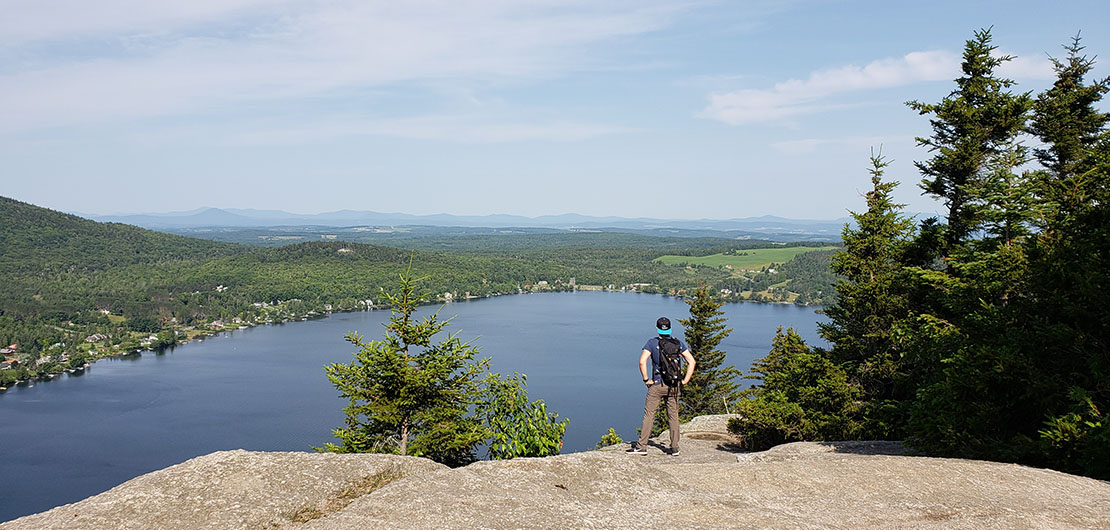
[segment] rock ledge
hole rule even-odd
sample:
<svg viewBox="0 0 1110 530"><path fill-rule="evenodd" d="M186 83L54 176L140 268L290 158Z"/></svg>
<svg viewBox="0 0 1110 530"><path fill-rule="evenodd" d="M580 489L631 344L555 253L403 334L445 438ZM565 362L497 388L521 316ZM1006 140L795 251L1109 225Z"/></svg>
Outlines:
<svg viewBox="0 0 1110 530"><path fill-rule="evenodd" d="M681 456L664 455L665 433L651 442L648 456L624 455L625 445L553 457L480 462L454 470L424 459L386 455L342 455L299 453L218 452L136 478L106 492L69 505L1 524L1 529L90 528L328 528L642 528L662 519L684 528L1110 528L1110 483L1047 470L990 462L905 456L898 442L791 443L760 453L740 453L723 427L727 416L699 417L684 426Z"/></svg>

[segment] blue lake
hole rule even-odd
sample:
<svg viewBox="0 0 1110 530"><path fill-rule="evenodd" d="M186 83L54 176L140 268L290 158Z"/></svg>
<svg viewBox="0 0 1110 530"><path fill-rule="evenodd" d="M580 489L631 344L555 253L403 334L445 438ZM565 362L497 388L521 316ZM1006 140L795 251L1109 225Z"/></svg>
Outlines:
<svg viewBox="0 0 1110 530"><path fill-rule="evenodd" d="M58 376L55 380L14 387L0 394L0 456L6 487L0 498L0 522L95 495L139 475L218 450L307 451L332 440L330 431L341 424L343 402L324 374L324 364L351 361L354 348L343 339L352 330L372 339L381 336L389 311L338 314L317 320L251 328L226 333L160 353L149 352L99 361L83 374ZM477 344L495 371L527 373L529 398L546 400L549 410L571 419L564 442L564 452L592 449L611 426L626 440L635 436L642 411L644 392L637 366L641 346L653 335L655 318L666 315L673 321L688 317L688 306L682 301L657 295L619 293L581 292L509 296L450 304L440 309L440 317L455 317L448 329ZM793 327L811 344L825 345L816 334L816 309L784 305L730 304L723 307L733 332L719 347L727 352L729 362L746 373L752 360L766 355L777 327ZM439 309L427 306L420 314Z"/></svg>

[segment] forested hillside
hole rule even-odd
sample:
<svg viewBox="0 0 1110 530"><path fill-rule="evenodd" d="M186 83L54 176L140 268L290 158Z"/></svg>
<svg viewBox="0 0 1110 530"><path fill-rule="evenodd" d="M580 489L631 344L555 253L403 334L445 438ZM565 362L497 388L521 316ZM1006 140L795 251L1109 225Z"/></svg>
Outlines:
<svg viewBox="0 0 1110 530"><path fill-rule="evenodd" d="M652 261L664 253L703 254L772 245L766 242L705 238L658 238L626 234L582 233L493 235L431 238L415 250L338 241L303 243L277 247L254 247L189 238L113 223L99 223L8 199L0 199L0 250L3 285L0 294L0 346L17 346L6 354L8 370L0 369L0 384L82 365L96 356L170 344L214 331L259 323L303 318L334 311L370 309L382 302L383 289L393 288L398 274L413 256L415 274L428 277L423 283L438 302L496 295L581 288L631 290L681 295L702 283L717 290L726 288L730 273L708 267L692 270Z"/></svg>
<svg viewBox="0 0 1110 530"><path fill-rule="evenodd" d="M241 253L246 249L238 245L215 242L156 232L128 225L96 222L32 205L0 196L0 257L0 274L78 270L90 271L137 264L151 264L185 260L209 259Z"/></svg>

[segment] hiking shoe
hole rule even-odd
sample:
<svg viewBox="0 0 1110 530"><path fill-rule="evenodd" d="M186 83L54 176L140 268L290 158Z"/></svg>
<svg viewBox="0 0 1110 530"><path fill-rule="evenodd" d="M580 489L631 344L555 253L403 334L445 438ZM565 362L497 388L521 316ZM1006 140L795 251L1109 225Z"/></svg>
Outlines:
<svg viewBox="0 0 1110 530"><path fill-rule="evenodd" d="M637 443L633 442L630 448L625 451L628 454L647 455L647 451L643 448L638 445Z"/></svg>

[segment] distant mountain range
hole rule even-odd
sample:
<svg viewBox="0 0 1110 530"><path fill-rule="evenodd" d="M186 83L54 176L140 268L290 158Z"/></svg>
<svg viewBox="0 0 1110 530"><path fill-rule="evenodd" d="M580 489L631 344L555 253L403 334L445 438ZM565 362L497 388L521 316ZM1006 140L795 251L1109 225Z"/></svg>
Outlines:
<svg viewBox="0 0 1110 530"><path fill-rule="evenodd" d="M649 218L598 217L575 214L552 215L532 217L510 215L462 216L447 214L421 215L345 210L316 214L298 214L276 210L200 208L196 210L181 212L105 215L74 213L83 217L99 221L124 223L157 230L176 230L192 228L246 228L303 226L338 227L365 226L427 226L450 227L538 227L562 229L627 229L634 230L657 229L740 231L751 233L802 233L838 236L845 223L850 222L850 218L830 220L800 220L771 216L725 219L674 220Z"/></svg>

